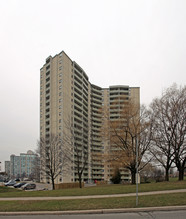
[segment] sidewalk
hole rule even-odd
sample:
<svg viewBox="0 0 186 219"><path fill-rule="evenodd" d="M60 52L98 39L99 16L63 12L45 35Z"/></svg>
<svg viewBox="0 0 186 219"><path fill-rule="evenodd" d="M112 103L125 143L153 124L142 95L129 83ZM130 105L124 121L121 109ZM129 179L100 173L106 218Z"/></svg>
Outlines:
<svg viewBox="0 0 186 219"><path fill-rule="evenodd" d="M30 200L66 200L83 199L91 199L106 198L123 197L136 196L136 193L130 193L126 194L119 194L105 195L101 195L83 196L68 196L50 197L20 197L4 198L0 198L0 201L9 201ZM151 195L162 194L178 193L182 193L186 192L186 189L179 189L177 190L166 190L162 191L144 192L139 192L138 195L139 196Z"/></svg>

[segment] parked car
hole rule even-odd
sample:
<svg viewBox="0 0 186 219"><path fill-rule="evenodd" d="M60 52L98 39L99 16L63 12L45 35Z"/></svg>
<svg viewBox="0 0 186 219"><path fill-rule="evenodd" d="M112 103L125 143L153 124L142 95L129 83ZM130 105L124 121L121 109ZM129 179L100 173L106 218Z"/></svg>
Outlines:
<svg viewBox="0 0 186 219"><path fill-rule="evenodd" d="M23 191L24 190L35 189L36 188L36 184L32 183L26 183L26 184L22 186Z"/></svg>
<svg viewBox="0 0 186 219"><path fill-rule="evenodd" d="M24 184L25 186L26 182L18 182L20 183L16 183L14 186L14 188L21 188Z"/></svg>
<svg viewBox="0 0 186 219"><path fill-rule="evenodd" d="M17 183L16 182L15 180L9 180L8 182L3 185L8 186L13 186Z"/></svg>

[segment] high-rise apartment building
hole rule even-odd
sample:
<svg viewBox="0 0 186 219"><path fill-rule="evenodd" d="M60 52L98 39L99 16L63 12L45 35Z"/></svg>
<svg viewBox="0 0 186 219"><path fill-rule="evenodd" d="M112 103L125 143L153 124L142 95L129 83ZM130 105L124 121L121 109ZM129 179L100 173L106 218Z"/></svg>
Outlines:
<svg viewBox="0 0 186 219"><path fill-rule="evenodd" d="M117 118L119 110L115 109L112 109L112 103L117 97L117 99L124 95L126 96L126 101L132 97L136 103L139 103L139 88L132 88L128 86L120 85L122 86L111 86L108 88L102 88L90 83L87 75L81 67L74 61L69 58L66 53L63 51L53 57L49 56L40 71L40 137L47 138L51 133L63 137L63 133L68 131L66 124L68 123L73 124L74 132L76 136L74 140L74 146L77 146L83 153L88 153L88 163L83 173L82 177L84 181L93 180L109 180L110 175L102 159L105 149L108 143L103 140L101 130L103 121L102 112L103 105L107 106L111 119ZM64 182L75 182L78 178L76 169L72 168L67 174L58 176L55 183ZM41 181L49 181L46 177L41 176ZM119 104L124 104L122 97Z"/></svg>

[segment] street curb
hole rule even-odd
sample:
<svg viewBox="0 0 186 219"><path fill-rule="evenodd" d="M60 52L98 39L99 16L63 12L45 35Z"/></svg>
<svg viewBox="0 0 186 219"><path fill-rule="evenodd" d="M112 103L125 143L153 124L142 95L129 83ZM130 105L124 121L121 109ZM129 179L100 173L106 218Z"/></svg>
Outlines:
<svg viewBox="0 0 186 219"><path fill-rule="evenodd" d="M141 212L145 212L164 211L171 211L186 210L186 205L184 206L173 206L155 207L136 208L131 208L113 209L107 209L89 210L83 210L65 211L43 211L21 212L0 212L0 216L17 215L72 215L91 214L105 214L120 213L124 213Z"/></svg>

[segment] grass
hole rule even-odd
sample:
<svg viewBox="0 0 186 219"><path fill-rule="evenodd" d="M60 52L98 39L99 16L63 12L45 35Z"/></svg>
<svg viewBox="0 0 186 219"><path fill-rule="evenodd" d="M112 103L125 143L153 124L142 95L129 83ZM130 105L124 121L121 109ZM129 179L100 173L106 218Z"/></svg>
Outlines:
<svg viewBox="0 0 186 219"><path fill-rule="evenodd" d="M84 199L77 200L45 201L0 201L0 212L27 211L56 211L79 210L99 209L128 208L135 208L136 201L135 197L125 197L121 198L109 198L82 200ZM139 207L150 207L165 206L186 205L186 193L176 193L172 194L160 195L139 196Z"/></svg>
<svg viewBox="0 0 186 219"><path fill-rule="evenodd" d="M0 201L0 212L23 211L54 211L77 210L102 209L125 208L136 208L136 197L123 197L121 198L111 198L89 199L64 200L36 201L38 200L30 201ZM81 189L68 189L49 191L23 191L11 188L5 187L0 187L0 197L47 197L72 196L93 195L116 194L120 194L133 193L137 190L135 185L105 185L103 186L89 187ZM186 193L176 193L171 194L153 195L143 196L139 196L139 207L148 207L180 205L186 205ZM186 181L173 181L169 182L164 182L144 184L139 184L139 192L159 191L163 190L182 189L186 189Z"/></svg>
<svg viewBox="0 0 186 219"><path fill-rule="evenodd" d="M135 185L101 185L103 186L87 187L81 189L77 188L71 189L67 189L48 191L23 191L11 188L4 187L0 187L0 197L49 197L70 196L80 196L95 195L116 194L122 194L133 193L137 190ZM160 191L165 190L182 189L186 189L186 180L182 181L178 181L164 182L155 183L141 184L139 186L139 192Z"/></svg>

